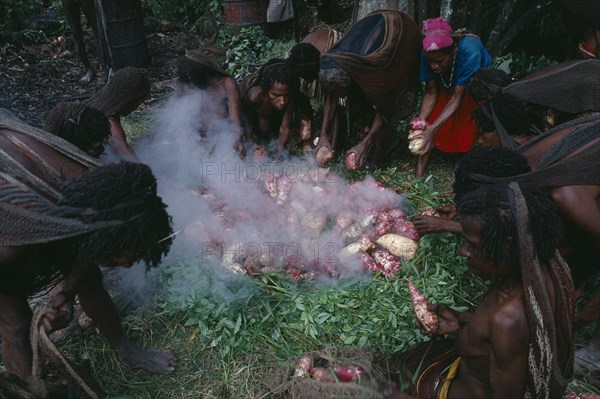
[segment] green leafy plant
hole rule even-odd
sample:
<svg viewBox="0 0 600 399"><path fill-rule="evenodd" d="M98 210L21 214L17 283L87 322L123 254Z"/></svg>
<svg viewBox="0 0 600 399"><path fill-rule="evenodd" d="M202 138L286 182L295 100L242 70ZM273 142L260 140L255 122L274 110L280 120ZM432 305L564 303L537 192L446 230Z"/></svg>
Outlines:
<svg viewBox="0 0 600 399"><path fill-rule="evenodd" d="M261 29L257 26L242 28L240 32L232 38L227 51L225 65L227 69L237 80L244 76L257 70L264 61L263 54L272 49L274 45L274 41L265 36Z"/></svg>
<svg viewBox="0 0 600 399"><path fill-rule="evenodd" d="M519 53L509 53L505 55L493 58L493 67L500 69L511 75L512 78L516 80L523 78L531 73L547 66L558 63L554 59L548 58L544 55L538 56L528 54L524 51Z"/></svg>
<svg viewBox="0 0 600 399"><path fill-rule="evenodd" d="M181 23L187 27L191 27L199 17L203 15L208 9L217 21L222 14L222 0L145 0L146 5L152 12L156 16L164 19Z"/></svg>

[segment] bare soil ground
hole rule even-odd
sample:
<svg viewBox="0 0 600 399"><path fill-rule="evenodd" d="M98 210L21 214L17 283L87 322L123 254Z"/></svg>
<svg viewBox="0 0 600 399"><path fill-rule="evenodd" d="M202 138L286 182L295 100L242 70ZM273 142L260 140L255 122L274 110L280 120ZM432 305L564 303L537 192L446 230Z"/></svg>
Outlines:
<svg viewBox="0 0 600 399"><path fill-rule="evenodd" d="M89 57L99 72L95 79L87 83L80 82L80 78L85 74L84 68L75 52L71 36L58 36L49 39L48 43L19 47L6 43L0 49L0 106L9 110L30 124L39 127L43 126L48 111L61 101L80 100L89 97L104 84L103 72L99 66L95 53L93 40L90 34L86 39L86 45ZM148 108L172 92L175 75L175 62L178 56L183 54L185 47L196 46L202 41L192 33L171 30L166 32L156 31L146 33L152 64L142 69L152 84L150 93L143 108Z"/></svg>

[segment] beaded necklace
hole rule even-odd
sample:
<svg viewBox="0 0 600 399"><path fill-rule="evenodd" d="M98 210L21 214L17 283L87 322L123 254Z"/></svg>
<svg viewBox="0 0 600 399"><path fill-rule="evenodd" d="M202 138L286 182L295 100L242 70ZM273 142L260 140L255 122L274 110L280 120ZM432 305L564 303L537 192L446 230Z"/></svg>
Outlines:
<svg viewBox="0 0 600 399"><path fill-rule="evenodd" d="M455 66L456 56L457 53L455 52L453 57L452 66L451 70L449 83L447 84L444 79L443 74L443 73L438 76L440 76L440 80L443 86L447 89L448 89L451 87L452 83Z"/></svg>

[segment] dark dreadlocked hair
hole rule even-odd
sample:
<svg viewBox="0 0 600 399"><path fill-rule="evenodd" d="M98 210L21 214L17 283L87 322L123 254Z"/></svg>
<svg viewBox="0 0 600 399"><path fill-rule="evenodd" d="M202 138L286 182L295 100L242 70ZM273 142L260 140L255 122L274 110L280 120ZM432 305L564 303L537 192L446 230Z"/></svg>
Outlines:
<svg viewBox="0 0 600 399"><path fill-rule="evenodd" d="M144 102L150 91L150 82L138 68L132 67L125 67L116 71L108 83L99 90L91 97L83 102L86 104L103 112L107 116L117 115L124 116L128 115L136 109Z"/></svg>
<svg viewBox="0 0 600 399"><path fill-rule="evenodd" d="M149 268L158 265L163 255L167 254L172 241L169 237L172 233L171 219L165 210L166 206L156 192L156 181L149 167L143 164L123 162L93 169L66 183L60 190L64 198L59 204L73 217L83 222L116 221L121 223L91 233L70 242L70 250L82 261L86 262L111 259L116 256L125 255L137 261L144 260Z"/></svg>
<svg viewBox="0 0 600 399"><path fill-rule="evenodd" d="M96 157L100 156L104 152L103 145L108 139L110 135L110 126L107 118L104 113L98 110L79 102L72 102L68 103L60 103L53 108L48 114L44 129L45 130L58 136L76 146L91 156Z"/></svg>
<svg viewBox="0 0 600 399"><path fill-rule="evenodd" d="M225 76L212 68L199 62L197 62L187 57L180 57L177 62L177 74L179 82L184 83L190 83L200 89L205 89L210 85L212 80L218 78Z"/></svg>
<svg viewBox="0 0 600 399"><path fill-rule="evenodd" d="M453 186L455 201L459 201L464 195L481 187L485 184L476 180L471 174L479 174L484 176L497 178L515 176L530 172L531 168L524 156L510 149L504 148L495 148L478 146L469 151L459 162L455 170L455 180Z"/></svg>
<svg viewBox="0 0 600 399"><path fill-rule="evenodd" d="M512 95L504 93L500 93L487 103L476 109L472 114L472 118L476 121L478 129L483 132L489 132L496 131L496 127L491 112L492 107L499 121L509 135L518 135L533 134L531 130L532 123L522 101Z"/></svg>
<svg viewBox="0 0 600 399"><path fill-rule="evenodd" d="M268 92L276 82L282 84L288 85L293 93L297 93L299 86L299 79L297 74L285 60L281 59L271 59L261 67L258 73L257 81L260 85L263 92Z"/></svg>
<svg viewBox="0 0 600 399"><path fill-rule="evenodd" d="M299 43L291 49L286 60L289 64L299 76L308 81L311 81L317 78L319 72L320 54L319 50L311 44L307 43Z"/></svg>
<svg viewBox="0 0 600 399"><path fill-rule="evenodd" d="M517 221L512 209L508 191L508 183L504 182L488 186L484 186L461 197L457 205L457 211L460 216L466 216L477 217L482 223L481 238L481 249L484 256L497 262L503 257L518 262L518 248ZM560 221L554 201L546 190L530 187L522 188L521 188L526 201L532 237L537 255L541 263L547 264L555 254L559 240L559 227ZM508 244L508 253L505 249Z"/></svg>
<svg viewBox="0 0 600 399"><path fill-rule="evenodd" d="M468 86L467 92L476 102L481 103L486 101L491 97L493 98L497 93L493 91L493 87L489 87L492 85L501 88L508 86L512 81L511 77L501 69L491 68L481 68L474 73Z"/></svg>

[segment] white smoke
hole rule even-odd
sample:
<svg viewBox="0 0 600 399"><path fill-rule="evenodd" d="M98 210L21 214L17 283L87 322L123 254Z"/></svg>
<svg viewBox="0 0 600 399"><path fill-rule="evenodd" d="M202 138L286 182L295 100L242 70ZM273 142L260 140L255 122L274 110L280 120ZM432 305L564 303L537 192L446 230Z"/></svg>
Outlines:
<svg viewBox="0 0 600 399"><path fill-rule="evenodd" d="M176 297L208 289L225 297L234 297L235 293L227 286L233 279L240 280L232 271L242 272L243 260L253 253L262 267L281 268L291 259L300 259L299 273L303 272L301 265L312 268L331 263L337 270L336 277L364 272L358 260L341 265L338 253L350 241L338 222L344 219L359 221L370 211L388 207L401 207L404 197L389 189L378 186L372 178L352 184L323 168L318 168L311 154L304 157L281 156L277 161L263 162L255 158L251 147L244 161L233 151L235 140L228 120L217 118L211 107L209 93L199 91L182 97L172 98L156 114L156 126L151 138L135 144L134 149L141 160L152 168L159 182L159 191L173 219L175 236L173 246L163 265L180 265L184 270L179 281L174 284ZM201 286L193 285L199 275L211 277L210 284ZM207 133L201 138L199 127ZM130 276L126 280L136 280Z"/></svg>

